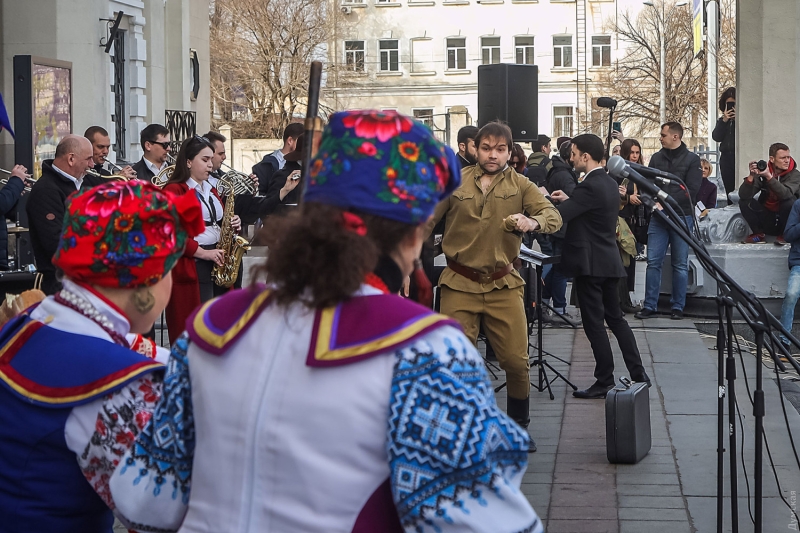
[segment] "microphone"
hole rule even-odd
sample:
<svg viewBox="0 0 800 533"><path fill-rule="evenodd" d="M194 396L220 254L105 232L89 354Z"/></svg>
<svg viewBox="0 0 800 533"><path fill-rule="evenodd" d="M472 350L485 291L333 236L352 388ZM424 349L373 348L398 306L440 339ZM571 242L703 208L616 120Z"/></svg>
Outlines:
<svg viewBox="0 0 800 533"><path fill-rule="evenodd" d="M627 178L638 186L640 190L645 192L661 201L667 202L680 211L680 208L675 200L669 195L657 187L629 165L621 156L613 156L608 160L607 167L610 174L619 178Z"/></svg>
<svg viewBox="0 0 800 533"><path fill-rule="evenodd" d="M617 106L617 100L607 97L599 97L596 103L598 107L607 108L613 108Z"/></svg>
<svg viewBox="0 0 800 533"><path fill-rule="evenodd" d="M635 163L629 162L625 163L632 169L640 173L646 177L652 178L665 185L668 185L674 181L679 182L681 181L674 175L670 173Z"/></svg>

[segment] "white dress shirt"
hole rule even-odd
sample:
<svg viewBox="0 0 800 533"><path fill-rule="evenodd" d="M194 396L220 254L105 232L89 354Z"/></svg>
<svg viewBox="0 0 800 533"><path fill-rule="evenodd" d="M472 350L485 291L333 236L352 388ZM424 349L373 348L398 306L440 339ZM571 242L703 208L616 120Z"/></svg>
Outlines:
<svg viewBox="0 0 800 533"><path fill-rule="evenodd" d="M63 176L68 179L75 184L76 190L80 190L82 183L83 177L79 178L74 177L60 169L53 163L52 167L55 171Z"/></svg>
<svg viewBox="0 0 800 533"><path fill-rule="evenodd" d="M214 222L210 207L213 205L214 210L216 211L217 219L221 219L224 211L223 206L215 194L213 194L211 184L207 181L199 183L189 177L186 183L189 188L194 191L200 201L202 211L203 219L206 223L206 227L204 232L194 238L199 245L203 246L214 245L218 243L220 238L220 226L212 224Z"/></svg>
<svg viewBox="0 0 800 533"><path fill-rule="evenodd" d="M158 175L162 170L168 166L168 165L167 161L163 162L160 168L156 166L156 165L146 158L143 158L146 165L154 175Z"/></svg>

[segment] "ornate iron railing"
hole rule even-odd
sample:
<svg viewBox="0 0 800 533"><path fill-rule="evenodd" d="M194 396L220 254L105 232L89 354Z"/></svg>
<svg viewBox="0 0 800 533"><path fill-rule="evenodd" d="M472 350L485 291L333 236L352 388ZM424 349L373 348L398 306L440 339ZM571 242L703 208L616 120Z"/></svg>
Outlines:
<svg viewBox="0 0 800 533"><path fill-rule="evenodd" d="M125 67L125 31L118 31L114 34L113 43L113 47L114 53L112 58L113 72L114 114L113 118L115 133L115 144L114 149L118 160L126 160L127 156L127 130L126 126L127 118L126 110Z"/></svg>
<svg viewBox="0 0 800 533"><path fill-rule="evenodd" d="M172 153L177 155L182 142L186 139L196 134L196 112L190 111L165 110L165 127L169 130L172 144Z"/></svg>

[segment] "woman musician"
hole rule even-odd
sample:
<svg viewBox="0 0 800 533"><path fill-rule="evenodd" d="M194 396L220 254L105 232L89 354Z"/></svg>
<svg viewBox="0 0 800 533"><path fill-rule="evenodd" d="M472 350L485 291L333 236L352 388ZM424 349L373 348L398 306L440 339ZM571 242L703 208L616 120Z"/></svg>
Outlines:
<svg viewBox="0 0 800 533"><path fill-rule="evenodd" d="M228 290L218 286L212 281L212 270L215 264L222 265L224 260L224 252L217 248L224 209L224 203L217 191L207 180L213 168L212 163L214 152L214 145L207 139L196 135L183 142L176 160L175 169L163 190L177 195L194 194L200 202L205 230L188 242L185 251L175 268L171 301L166 310L166 319L171 343L183 332L186 320L192 311L202 303ZM236 231L241 230L241 222L238 216L234 216L230 222Z"/></svg>

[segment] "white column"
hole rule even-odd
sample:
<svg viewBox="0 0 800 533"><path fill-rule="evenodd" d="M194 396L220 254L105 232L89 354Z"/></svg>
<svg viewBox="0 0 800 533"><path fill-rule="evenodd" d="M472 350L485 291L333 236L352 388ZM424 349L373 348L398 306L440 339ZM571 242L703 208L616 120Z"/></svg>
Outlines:
<svg viewBox="0 0 800 533"><path fill-rule="evenodd" d="M776 142L787 143L796 159L800 152L800 65L800 27L796 24L800 13L800 3L795 0L739 0L737 11L737 117L736 137L737 184L741 182L750 160L767 159L769 145Z"/></svg>

